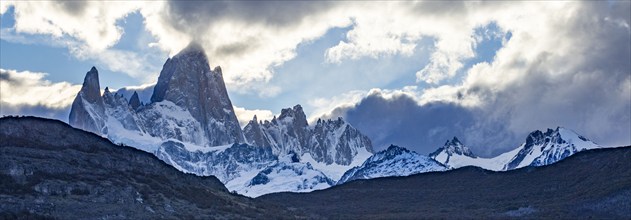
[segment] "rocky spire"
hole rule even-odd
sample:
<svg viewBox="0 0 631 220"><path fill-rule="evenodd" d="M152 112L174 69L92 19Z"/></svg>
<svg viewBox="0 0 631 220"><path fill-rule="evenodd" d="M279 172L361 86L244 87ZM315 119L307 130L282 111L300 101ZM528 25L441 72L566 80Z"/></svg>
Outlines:
<svg viewBox="0 0 631 220"><path fill-rule="evenodd" d="M137 92L135 90L129 101L129 104L134 110L138 109L141 105L141 103Z"/></svg>
<svg viewBox="0 0 631 220"><path fill-rule="evenodd" d="M252 145L262 147L270 147L271 145L265 134L262 129L263 129L259 123L256 114L250 122L244 127L243 132L246 140Z"/></svg>
<svg viewBox="0 0 631 220"><path fill-rule="evenodd" d="M72 105L69 117L69 123L73 126L88 131L99 134L101 134L104 126L105 116L104 102L100 92L100 88L97 68L93 67L86 74L82 87L75 99Z"/></svg>
<svg viewBox="0 0 631 220"><path fill-rule="evenodd" d="M80 91L84 99L90 103L94 103L99 102L100 98L101 98L100 89L99 78L97 69L93 66L86 74L82 87Z"/></svg>
<svg viewBox="0 0 631 220"><path fill-rule="evenodd" d="M244 138L224 83L221 68L217 67L213 70L210 69L208 59L202 47L196 43L192 43L172 58L167 60L163 67L154 90L151 100L153 102L169 101L189 111L193 117L203 126L206 136L209 140L208 145L212 146L223 145L237 142L240 143L244 142Z"/></svg>
<svg viewBox="0 0 631 220"><path fill-rule="evenodd" d="M300 105L296 105L292 108L282 109L279 118L278 116L278 121L286 125L288 131L288 135L297 138L299 146L307 146L309 139L308 128L308 124L305 113Z"/></svg>

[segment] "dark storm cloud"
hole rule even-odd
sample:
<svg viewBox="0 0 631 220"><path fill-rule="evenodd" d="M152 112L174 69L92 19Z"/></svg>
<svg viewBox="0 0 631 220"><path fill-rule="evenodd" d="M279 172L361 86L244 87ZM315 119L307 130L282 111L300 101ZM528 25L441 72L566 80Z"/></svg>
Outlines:
<svg viewBox="0 0 631 220"><path fill-rule="evenodd" d="M336 2L306 1L169 1L167 15L175 28L189 32L194 32L201 27L219 20L226 19L252 24L257 23L262 23L269 27L287 28L300 23L304 17L330 9Z"/></svg>
<svg viewBox="0 0 631 220"><path fill-rule="evenodd" d="M484 119L480 110L467 108L451 103L436 102L420 106L412 97L404 94L395 96L389 99L378 93L373 93L352 107L336 109L331 115L342 116L355 127L371 138L377 150L382 150L391 144L402 146L423 154L428 154L440 147L449 139L457 137L467 145L471 146L475 153L485 155L501 153L508 149L507 146L515 147L522 141L515 138L513 134L509 133L503 123L486 124L482 127L479 123Z"/></svg>

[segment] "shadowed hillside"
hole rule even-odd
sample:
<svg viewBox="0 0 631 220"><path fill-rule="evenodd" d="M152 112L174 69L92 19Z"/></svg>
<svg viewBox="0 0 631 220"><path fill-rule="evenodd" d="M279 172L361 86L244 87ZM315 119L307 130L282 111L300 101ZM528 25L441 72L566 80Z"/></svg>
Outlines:
<svg viewBox="0 0 631 220"><path fill-rule="evenodd" d="M446 172L425 173L406 177L394 177L355 181L328 189L305 194L295 193L281 193L265 195L257 199L261 201L271 202L320 214L333 218L501 218L513 217L536 218L562 218L566 219L585 218L631 218L631 147L592 150L579 153L553 165L541 167L531 167L505 172L493 172L474 167L467 167Z"/></svg>
<svg viewBox="0 0 631 220"><path fill-rule="evenodd" d="M91 133L76 129L60 121L30 117L7 117L0 120L0 218L11 218L19 216L44 217L66 219L104 218L125 219L149 219L163 217L191 219L196 218L207 219L214 218L296 218L293 214L277 206L267 205L242 196L230 194L216 177L201 177L180 172L148 153L128 147L117 146L105 139Z"/></svg>

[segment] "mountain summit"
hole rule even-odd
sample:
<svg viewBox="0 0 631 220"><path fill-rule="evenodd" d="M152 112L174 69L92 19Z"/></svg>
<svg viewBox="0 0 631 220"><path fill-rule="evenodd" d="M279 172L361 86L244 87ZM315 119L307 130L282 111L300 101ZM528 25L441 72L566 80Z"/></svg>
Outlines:
<svg viewBox="0 0 631 220"><path fill-rule="evenodd" d="M462 144L456 137L452 137L454 139L446 141L443 147L440 148L434 152L429 155L432 158L444 164L448 164L450 159L455 156L456 157L465 157L474 158L478 157L474 155L469 148Z"/></svg>
<svg viewBox="0 0 631 220"><path fill-rule="evenodd" d="M215 146L235 143L243 143L244 139L230 99L227 92L220 67L216 67L211 71L207 56L200 45L196 43L192 43L183 50L172 58L167 60L163 67L151 98L151 102L160 102L166 100L189 111L192 117L198 121L202 126L210 146Z"/></svg>
<svg viewBox="0 0 631 220"><path fill-rule="evenodd" d="M360 166L355 167L344 174L337 183L337 185L359 179L370 179L382 177L397 176L407 176L420 173L439 171L443 171L447 170L447 167L428 157L402 147L392 145L385 150L378 152L370 157Z"/></svg>
<svg viewBox="0 0 631 220"><path fill-rule="evenodd" d="M101 134L105 123L104 119L105 115L104 101L100 93L100 87L98 74L98 70L93 66L86 74L83 84L81 89L75 98L72 105L69 117L69 123L75 127L98 134Z"/></svg>
<svg viewBox="0 0 631 220"><path fill-rule="evenodd" d="M106 91L101 97L100 92L98 71L94 67L87 73L81 90L75 99L72 107L69 121L72 126L105 136L114 142L127 144L151 152L157 149L162 140L173 139L201 146L208 147L244 142L244 138L226 89L220 66L211 70L207 57L201 46L192 42L188 47L173 57L167 60L161 72L149 105L141 106L137 93L128 101L119 95Z"/></svg>

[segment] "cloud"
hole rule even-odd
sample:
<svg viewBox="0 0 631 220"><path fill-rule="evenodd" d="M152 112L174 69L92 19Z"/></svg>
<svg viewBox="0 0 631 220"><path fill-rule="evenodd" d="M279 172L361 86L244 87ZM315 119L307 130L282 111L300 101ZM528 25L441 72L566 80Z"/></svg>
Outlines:
<svg viewBox="0 0 631 220"><path fill-rule="evenodd" d="M24 71L20 72L13 70L0 69L1 88L0 89L2 94L1 99L3 102L12 105L18 105L20 104L36 106L34 105L40 105L51 108L64 108L70 105L81 87L81 85L75 85L65 82L53 83L43 78L48 74L44 73Z"/></svg>
<svg viewBox="0 0 631 220"><path fill-rule="evenodd" d="M602 3L572 2L561 12L523 19L497 21L498 26L512 33L512 37L502 46L491 63L481 62L465 71L465 76L460 84L421 88L415 92L392 96L383 95L383 91L368 96L354 106L335 110L334 114L346 117L350 122L373 138L377 144L399 143L407 145L420 152L428 153L441 146L446 136L457 136L481 155L494 155L515 147L533 130L565 126L603 145L615 146L631 144L631 63L631 48L629 24L630 2ZM548 5L553 8L560 6Z"/></svg>
<svg viewBox="0 0 631 220"><path fill-rule="evenodd" d="M251 120L252 120L255 115L256 115L258 120L270 120L272 119L274 115L271 111L258 109L251 110L240 107L234 106L235 113L238 119L241 126L242 127L244 127Z"/></svg>
<svg viewBox="0 0 631 220"><path fill-rule="evenodd" d="M116 24L116 21L124 17L128 14L140 8L140 2L106 2L90 1L86 2L64 1L45 1L39 2L19 1L5 3L5 7L14 6L15 26L15 31L31 34L45 34L57 38L61 37L65 35L71 36L83 42L93 50L103 50L117 43L122 34L122 28Z"/></svg>
<svg viewBox="0 0 631 220"><path fill-rule="evenodd" d="M138 11L141 5L137 2L98 2L50 1L36 2L21 1L5 3L3 7L13 7L15 23L13 27L2 29L2 39L10 42L26 44L36 44L66 48L76 58L80 60L92 60L97 65L105 67L112 71L125 73L143 83L155 82L156 78L166 54L155 48L141 48L137 51L126 50L114 48L125 32L119 21L124 19L130 14Z"/></svg>
<svg viewBox="0 0 631 220"><path fill-rule="evenodd" d="M135 92L137 93L139 98L140 102L144 104L148 104L151 103L151 97L153 94L155 83L151 83L153 84L146 84L138 86L129 86L121 88L115 91L116 95L121 95L127 99L128 100L130 100L134 93Z"/></svg>
<svg viewBox="0 0 631 220"><path fill-rule="evenodd" d="M346 17L332 16L338 12L335 2L258 2L220 1L202 2L170 1L162 8L155 11L142 10L147 28L157 39L157 45L172 54L177 52L192 40L202 43L209 57L211 65L221 65L224 72L226 83L233 91L244 93L255 93L267 96L276 96L282 89L278 87L256 86L268 82L274 75L274 68L295 57L296 53L296 47L301 43L316 39L322 36L332 27L348 25L351 21Z"/></svg>
<svg viewBox="0 0 631 220"><path fill-rule="evenodd" d="M70 106L62 108L51 108L46 106L40 105L16 104L18 105L10 104L0 100L0 117L5 116L13 115L28 116L34 116L46 118L56 119L61 121L68 122L68 116L70 112Z"/></svg>
<svg viewBox="0 0 631 220"><path fill-rule="evenodd" d="M356 90L348 92L333 97L327 98L316 98L308 101L308 104L313 110L308 120L311 124L321 118L333 118L336 114L330 112L333 110L338 108L342 108L349 107L358 102L366 96L366 92L359 90Z"/></svg>
<svg viewBox="0 0 631 220"><path fill-rule="evenodd" d="M98 66L103 66L112 71L124 73L138 80L142 83L147 84L155 83L158 75L162 67L158 65L150 65L156 61L163 61L161 55L165 55L158 50L146 49L139 51L133 51L110 48L101 51L95 52L81 44L77 44L76 42L69 42L68 45L71 54L80 60L94 60Z"/></svg>
<svg viewBox="0 0 631 220"><path fill-rule="evenodd" d="M45 73L22 71L0 69L0 114L5 115L9 114L32 115L55 118L59 119L66 120L69 107L80 89L82 85L75 85L65 82L53 83L43 78L48 74Z"/></svg>
<svg viewBox="0 0 631 220"><path fill-rule="evenodd" d="M2 15L7 11L9 7L12 3L7 2L3 1L4 2L0 2L0 15Z"/></svg>

